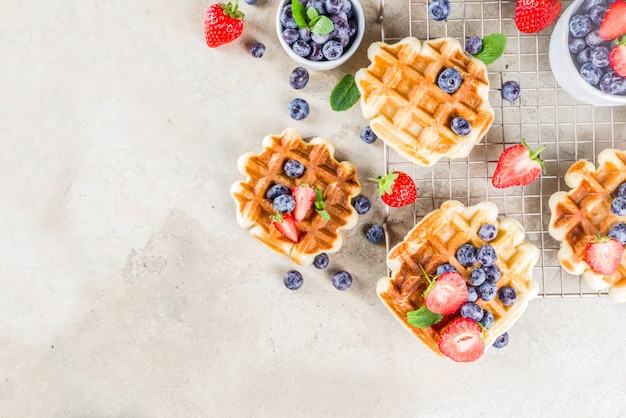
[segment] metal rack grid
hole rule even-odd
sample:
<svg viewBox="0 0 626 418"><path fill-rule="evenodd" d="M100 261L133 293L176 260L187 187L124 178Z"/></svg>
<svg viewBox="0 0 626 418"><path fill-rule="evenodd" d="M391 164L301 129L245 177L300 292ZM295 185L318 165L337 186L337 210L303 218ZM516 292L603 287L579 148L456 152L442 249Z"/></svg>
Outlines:
<svg viewBox="0 0 626 418"><path fill-rule="evenodd" d="M608 292L589 289L578 276L573 276L561 269L557 256L559 245L548 233L550 214L547 201L554 192L569 189L562 179L566 171L577 160L586 159L595 163L597 154L605 148L626 148L626 107L595 107L575 101L555 82L548 59L548 48L552 26L535 35L518 32L514 20L515 0L451 0L452 12L447 21L438 22L428 17L426 0L381 1L379 19L382 41L393 43L407 36L414 36L422 40L451 36L463 42L470 35L483 36L492 33L501 33L507 36L507 45L504 55L488 67L491 88L490 101L495 113L495 120L485 138L475 147L468 158L456 160L444 159L428 169L408 162L385 144L384 161L386 172L401 170L412 174L421 195L410 209L387 211L384 222L387 250L401 240L409 229L426 214L437 208L446 200L456 199L470 206L486 199L496 203L501 214L518 220L526 230L527 240L540 248L541 255L533 273L540 286L539 297L591 297L606 296ZM541 155L548 172L529 186L500 190L492 187L489 180L503 149L519 142L523 137L532 148L547 145ZM520 98L512 104L502 100L499 87L507 80L517 80L523 89ZM565 1L563 11L572 2Z"/></svg>

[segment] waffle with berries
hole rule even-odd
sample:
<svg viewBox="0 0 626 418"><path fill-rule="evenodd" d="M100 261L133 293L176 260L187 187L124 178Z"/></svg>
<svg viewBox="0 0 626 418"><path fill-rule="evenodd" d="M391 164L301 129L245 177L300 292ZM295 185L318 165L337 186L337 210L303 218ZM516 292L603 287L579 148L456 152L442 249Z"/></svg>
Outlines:
<svg viewBox="0 0 626 418"><path fill-rule="evenodd" d="M614 273L605 275L596 273L586 261L586 246L595 236L612 236L611 231L617 224L626 222L626 216L619 216L612 212L611 207L621 184L626 182L626 151L614 149L607 149L599 153L596 167L590 161L578 160L565 172L564 181L572 190L555 192L550 198L549 203L551 214L548 233L561 244L558 254L559 261L564 270L575 275L581 275L585 283L591 288L596 290L609 289L609 296L614 300L620 302L626 301L626 256L622 256L620 264Z"/></svg>
<svg viewBox="0 0 626 418"><path fill-rule="evenodd" d="M446 263L451 264L470 288L469 279L472 269L480 267L480 263L465 267L457 258L457 250L467 243L478 248L486 244L492 246L497 256L495 263L502 275L493 282L498 290L504 287L514 287L518 301L507 307L498 294L491 300L476 299L475 303L493 314L493 324L482 332L486 349L499 337L505 333L524 312L530 300L538 295L538 283L532 278L532 270L539 257L539 248L525 241L525 231L518 221L504 217L499 219L497 206L489 201L466 207L458 201L451 200L443 203L440 208L426 215L406 236L404 240L391 249L387 257L387 265L391 272L390 277L383 277L378 281L377 290L379 297L396 318L415 336L437 354L442 355L438 345L440 337L449 324L460 317L460 311L444 316L441 321L431 326L420 328L410 325L406 317L409 312L417 310L425 305L424 292L429 284L423 273L436 278L438 268ZM491 237L483 239L481 228L487 224L493 225Z"/></svg>
<svg viewBox="0 0 626 418"><path fill-rule="evenodd" d="M493 122L494 112L489 102L489 84L487 68L483 62L464 53L464 49L456 39L446 37L422 42L415 37L408 37L394 44L375 42L368 49L369 67L361 69L355 74L355 80L361 95L360 103L363 114L378 137L404 157L420 166L431 166L444 156L451 159L466 157L486 133ZM461 74L462 80L459 88L452 94L444 92L438 85L437 80L441 72L447 68L454 68ZM461 117L469 121L472 130L466 135L458 135L449 127L454 117Z"/></svg>
<svg viewBox="0 0 626 418"><path fill-rule="evenodd" d="M251 235L270 248L289 257L296 263L302 265L310 264L317 255L323 252L330 253L338 251L342 244L341 230L355 227L359 216L351 204L351 199L360 193L360 187L355 166L346 161L338 162L334 156L334 145L327 139L317 137L306 143L295 130L286 129L281 135L267 135L263 141L263 150L260 154L248 153L241 156L238 161L239 171L246 176L246 180L234 183L231 188L231 194L236 203L238 225L249 230ZM324 210L328 216L328 221L312 207L305 218L295 223L298 237L296 241L290 239L278 230L272 218L276 213L273 204L266 196L268 189L277 184L281 184L291 191L299 185L313 186L320 191L324 204ZM297 160L305 167L301 177L294 178L287 175L283 167L287 160Z"/></svg>

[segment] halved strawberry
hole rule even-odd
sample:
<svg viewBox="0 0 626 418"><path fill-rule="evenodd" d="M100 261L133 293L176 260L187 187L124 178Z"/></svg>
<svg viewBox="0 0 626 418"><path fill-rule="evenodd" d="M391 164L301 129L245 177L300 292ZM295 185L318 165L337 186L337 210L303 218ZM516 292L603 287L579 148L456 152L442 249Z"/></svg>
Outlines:
<svg viewBox="0 0 626 418"><path fill-rule="evenodd" d="M295 200L296 204L295 208L292 213L294 218L296 222L303 220L306 216L309 210L313 205L314 201L316 197L316 193L314 188L305 184L296 186L292 190L292 196Z"/></svg>
<svg viewBox="0 0 626 418"><path fill-rule="evenodd" d="M626 1L616 1L609 6L601 23L599 33L600 37L605 40L613 40L618 38L625 34L626 34Z"/></svg>
<svg viewBox="0 0 626 418"><path fill-rule="evenodd" d="M517 27L521 32L528 33L534 33L544 29L556 20L561 10L561 0L518 0L516 4L515 15L515 22Z"/></svg>
<svg viewBox="0 0 626 418"><path fill-rule="evenodd" d="M545 146L535 151L526 145L525 140L522 138L522 143L517 145L512 146L504 150L499 159L492 178L492 183L495 188L504 188L529 184L536 180L544 169L543 162L538 155L544 150Z"/></svg>
<svg viewBox="0 0 626 418"><path fill-rule="evenodd" d="M592 270L599 274L606 275L613 274L617 269L621 261L624 250L624 246L616 239L604 236L604 237L597 236L589 242L587 244L585 250L586 260Z"/></svg>
<svg viewBox="0 0 626 418"><path fill-rule="evenodd" d="M626 77L626 35L619 40L617 45L611 51L609 55L609 61L612 69L618 74L623 77Z"/></svg>
<svg viewBox="0 0 626 418"><path fill-rule="evenodd" d="M286 214L272 216L272 223L274 227L286 237L292 241L296 243L299 241L298 231L293 216L289 213L284 213Z"/></svg>
<svg viewBox="0 0 626 418"><path fill-rule="evenodd" d="M425 292L425 305L430 311L436 314L446 315L454 313L460 308L462 304L467 302L469 294L466 283L462 276L457 272L446 272L435 279L429 286Z"/></svg>
<svg viewBox="0 0 626 418"><path fill-rule="evenodd" d="M401 207L413 203L417 197L417 190L414 181L407 173L396 171L383 176L369 179L378 182L378 193L384 203L391 207Z"/></svg>
<svg viewBox="0 0 626 418"><path fill-rule="evenodd" d="M442 354L457 362L471 362L476 360L481 357L485 350L485 346L482 338L481 329L477 322L467 318L463 318L459 317L451 322L443 331L440 336L438 343L438 347Z"/></svg>

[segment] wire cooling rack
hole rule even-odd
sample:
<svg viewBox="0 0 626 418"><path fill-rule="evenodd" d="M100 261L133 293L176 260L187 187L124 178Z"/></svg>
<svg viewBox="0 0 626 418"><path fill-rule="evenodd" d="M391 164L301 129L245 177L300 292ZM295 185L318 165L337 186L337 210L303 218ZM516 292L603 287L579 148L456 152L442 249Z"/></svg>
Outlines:
<svg viewBox="0 0 626 418"><path fill-rule="evenodd" d="M385 221L387 250L401 240L406 232L425 215L450 199L458 200L467 206L485 200L497 203L500 214L517 220L524 226L528 240L542 250L533 274L540 286L539 295L543 297L591 297L606 296L606 291L590 290L578 276L573 276L561 269L557 256L559 245L548 233L549 216L548 199L555 191L568 190L562 176L576 160L585 159L596 163L596 155L605 148L626 148L626 107L595 107L575 101L556 84L548 59L548 47L553 25L536 34L525 34L517 30L514 20L515 1L497 0L451 0L452 12L447 21L436 22L427 15L427 0L381 1L379 19L382 41L393 43L407 36L413 36L423 40L449 36L464 42L467 37L474 35L482 37L491 33L502 33L508 38L504 55L488 67L491 88L490 101L495 113L495 120L485 138L475 147L468 158L455 160L443 159L432 167L424 168L408 162L389 147L384 147L385 172L400 170L412 174L419 190L419 198L410 208L387 211ZM502 150L519 142L522 137L533 149L546 145L541 155L548 172L529 186L500 190L491 186L490 179ZM502 83L509 80L518 81L523 92L513 104L502 100L500 90ZM572 2L565 1L563 11Z"/></svg>

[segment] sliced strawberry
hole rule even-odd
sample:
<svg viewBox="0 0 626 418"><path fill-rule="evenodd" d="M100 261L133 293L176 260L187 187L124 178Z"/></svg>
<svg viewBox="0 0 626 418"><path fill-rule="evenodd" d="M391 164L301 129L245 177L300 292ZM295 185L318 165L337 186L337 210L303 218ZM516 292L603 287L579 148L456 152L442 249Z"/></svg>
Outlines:
<svg viewBox="0 0 626 418"><path fill-rule="evenodd" d="M626 36L624 36L620 39L622 39L623 44L621 43L614 47L609 54L609 58L610 64L613 70L622 77L626 77Z"/></svg>
<svg viewBox="0 0 626 418"><path fill-rule="evenodd" d="M521 32L528 33L534 33L544 29L556 20L561 10L561 0L518 0L516 4L515 15L515 22L517 27Z"/></svg>
<svg viewBox="0 0 626 418"><path fill-rule="evenodd" d="M272 217L273 221L272 223L274 227L286 237L292 241L296 243L299 241L298 231L293 217L290 213L286 213L281 216Z"/></svg>
<svg viewBox="0 0 626 418"><path fill-rule="evenodd" d="M600 37L605 40L613 40L618 38L625 34L626 34L626 1L616 1L609 6L601 23L599 33Z"/></svg>
<svg viewBox="0 0 626 418"><path fill-rule="evenodd" d="M293 216L296 222L303 220L306 216L309 210L313 205L316 195L315 189L313 187L306 185L295 186L292 190L292 196L296 203L295 209L293 211Z"/></svg>
<svg viewBox="0 0 626 418"><path fill-rule="evenodd" d="M613 274L617 269L621 261L624 250L624 246L616 239L607 237L596 237L587 243L585 250L586 260L592 270L599 274L606 275Z"/></svg>
<svg viewBox="0 0 626 418"><path fill-rule="evenodd" d="M505 188L515 186L520 186L529 184L536 180L544 169L543 162L539 157L540 152L542 152L545 146L535 151L528 147L522 138L522 144L512 146L504 150L500 157L492 178L492 183L495 188Z"/></svg>
<svg viewBox="0 0 626 418"><path fill-rule="evenodd" d="M384 176L380 176L374 179L370 179L378 182L378 193L384 203L391 207L400 207L408 205L414 202L417 197L417 190L414 181L408 174L399 171L395 171Z"/></svg>
<svg viewBox="0 0 626 418"><path fill-rule="evenodd" d="M457 318L450 323L443 331L440 336L438 343L438 347L442 354L457 362L471 362L476 360L481 357L484 352L485 346L481 334L481 329L477 322L467 318Z"/></svg>
<svg viewBox="0 0 626 418"><path fill-rule="evenodd" d="M462 276L457 272L446 272L438 277L429 287L425 293L425 305L430 311L436 314L446 315L454 313L460 308L462 304L467 302L469 294L466 283Z"/></svg>

